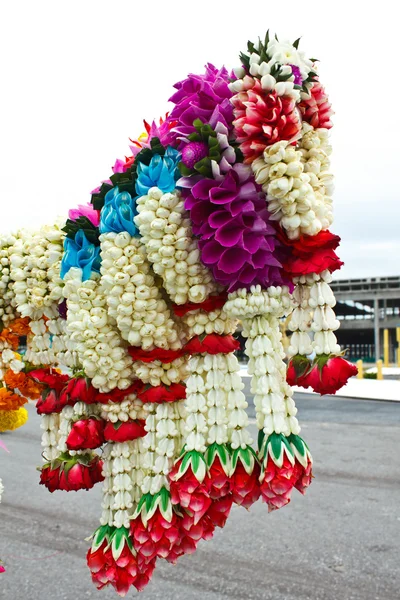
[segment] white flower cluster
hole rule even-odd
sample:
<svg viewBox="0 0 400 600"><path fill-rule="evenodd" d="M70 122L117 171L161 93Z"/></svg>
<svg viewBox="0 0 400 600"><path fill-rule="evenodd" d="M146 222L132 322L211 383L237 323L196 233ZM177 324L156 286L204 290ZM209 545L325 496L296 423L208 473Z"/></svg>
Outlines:
<svg viewBox="0 0 400 600"><path fill-rule="evenodd" d="M314 68L313 62L306 58L304 53L295 48L289 41L279 42L275 39L272 39L267 46L268 62L262 61L258 53L254 52L249 55L250 71L250 75L260 78L262 87L266 92L274 91L280 96L292 96L296 101L300 101L300 90L294 88L295 78L291 64L299 68L302 81L306 80L311 70ZM249 85L248 80L250 78L242 67L234 69L237 80L230 84L230 90L236 93L248 89ZM279 75L284 77L287 81L280 81L271 74L271 69L276 66L280 66Z"/></svg>
<svg viewBox="0 0 400 600"><path fill-rule="evenodd" d="M190 311L183 316L182 320L187 330L187 334L188 338L205 334L214 334L225 335L232 334L236 331L237 325L237 319L229 318L225 311L221 308L208 312L201 310Z"/></svg>
<svg viewBox="0 0 400 600"><path fill-rule="evenodd" d="M282 317L289 314L293 307L292 300L287 286L271 286L266 289L262 289L260 285L251 286L250 291L243 288L229 294L228 299L224 306L224 310L230 318L243 319L247 319L261 315L271 314L278 317Z"/></svg>
<svg viewBox="0 0 400 600"><path fill-rule="evenodd" d="M220 355L224 360L226 367L226 371L228 375L225 380L225 390L227 394L227 402L226 406L228 421L227 420L228 432L228 441L234 450L240 447L244 448L248 445L252 445L253 441L247 428L249 423L246 410L248 406L243 390L244 386L240 374L240 365L234 353L230 353L225 355Z"/></svg>
<svg viewBox="0 0 400 600"><path fill-rule="evenodd" d="M210 294L218 289L208 269L202 264L196 239L192 233L190 217L184 206L184 200L178 191L171 193L164 193L155 186L149 190L148 194L137 199L138 214L134 220L140 231L141 241L146 247L148 259L153 266L154 272L163 279L165 290L173 302L177 304L184 304L189 301L196 303L203 302Z"/></svg>
<svg viewBox="0 0 400 600"><path fill-rule="evenodd" d="M19 357L18 353L14 352L12 348L5 342L0 342L0 379L2 379L5 373L10 368L14 373L18 373L24 369L24 363Z"/></svg>
<svg viewBox="0 0 400 600"><path fill-rule="evenodd" d="M304 165L304 172L308 174L310 178L310 184L313 188L316 200L316 215L321 223L323 230L328 229L331 225L333 221L332 202L332 196L334 189L333 175L330 172L330 155L332 151L329 141L329 130L322 128L315 129L307 123L303 121L302 132L302 136L298 144L298 148L302 155L302 161Z"/></svg>
<svg viewBox="0 0 400 600"><path fill-rule="evenodd" d="M146 429L147 433L143 440L143 447L147 451L143 459L143 467L147 473L143 479L142 488L143 495L147 493L156 494L163 487L168 488L168 475L181 448L182 442L182 425L185 414L184 406L183 402L164 403L155 405L147 404L149 412L146 422Z"/></svg>
<svg viewBox="0 0 400 600"><path fill-rule="evenodd" d="M261 185L267 197L268 209L272 215L286 231L289 239L297 239L301 234L316 235L324 227L317 215L320 204L317 199L311 182L313 178L309 172L305 172L305 165L302 160L303 155L286 141L279 141L264 150L263 156L255 160L251 165L257 182Z"/></svg>
<svg viewBox="0 0 400 600"><path fill-rule="evenodd" d="M147 413L142 401L134 394L129 394L120 402L113 402L109 401L108 404L99 404L100 416L105 420L115 423L118 421L122 422L126 422L129 420L146 419Z"/></svg>
<svg viewBox="0 0 400 600"><path fill-rule="evenodd" d="M129 529L130 525L130 520L141 497L141 486L144 474L141 465L143 461L143 438L132 441L106 444L103 454L103 474L105 478L103 484L102 515L100 521L101 525L114 526L118 528L125 527Z"/></svg>
<svg viewBox="0 0 400 600"><path fill-rule="evenodd" d="M122 341L119 333L109 317L107 310L107 291L99 282L99 277L93 274L91 279L82 282L82 269L71 268L65 277L64 295L67 299L68 312L67 317L67 333L74 343L74 349L77 353L86 375L92 379L92 384L102 392L107 392L115 388L124 389L129 387L132 377L132 362Z"/></svg>
<svg viewBox="0 0 400 600"><path fill-rule="evenodd" d="M102 264L101 266L102 284L107 291L106 295L109 315L115 318L119 330L123 339L133 346L140 346L145 350L150 350L155 347L168 349L177 349L181 347L177 329L166 304L150 270L150 265L146 257L145 247L141 245L139 238L130 236L128 232L112 233L100 235Z"/></svg>
<svg viewBox="0 0 400 600"><path fill-rule="evenodd" d="M293 332L290 338L290 344L287 351L289 357L299 354L306 356L312 353L312 344L309 332L311 328L312 314L311 308L309 304L310 294L310 284L307 282L302 283L298 282L294 290L292 295L295 308L291 314L288 325L288 329ZM314 277L308 277L308 281L314 282ZM320 276L316 276L318 280Z"/></svg>
<svg viewBox="0 0 400 600"><path fill-rule="evenodd" d="M187 360L185 357L174 359L171 363L163 363L157 360L147 363L139 361L133 361L133 369L136 377L146 384L149 384L154 387L163 384L167 386L171 385L173 383L179 383L187 378L189 374Z"/></svg>
<svg viewBox="0 0 400 600"><path fill-rule="evenodd" d="M309 305L313 312L313 316L311 328L314 333L313 348L317 355L324 354L338 354L341 350L340 346L334 333L339 327L340 323L336 318L333 308L336 302L333 292L329 284L332 280L332 274L328 271L324 271L320 276L319 280L313 282L310 286L310 290Z"/></svg>
<svg viewBox="0 0 400 600"><path fill-rule="evenodd" d="M186 419L186 432L185 443L187 451L194 450L201 452L205 452L208 432L207 415L208 411L207 400L207 393L205 381L203 376L204 370L205 355L192 356L189 362L189 367L190 375L186 383L186 392L185 407L187 416Z"/></svg>
<svg viewBox="0 0 400 600"><path fill-rule="evenodd" d="M19 232L13 247L10 259L11 265L10 278L15 282L13 287L18 310L23 317L28 316L34 319L38 319L44 314L48 317L47 309L62 298L62 282L60 276L60 265L63 252L63 241L65 234L61 230L61 223L42 227L39 231L32 232L25 230Z"/></svg>
<svg viewBox="0 0 400 600"><path fill-rule="evenodd" d="M243 335L248 338L246 342L246 352L249 358L248 371L252 376L251 383L251 391L254 395L257 425L267 435L274 433L282 433L287 436L292 433L299 434L300 428L296 416L297 411L293 398L293 391L286 381L286 366L283 360L285 356L281 342L281 336L278 319L273 315L243 320Z"/></svg>
<svg viewBox="0 0 400 600"><path fill-rule="evenodd" d="M43 431L41 440L42 452L43 457L46 462L55 460L60 454L58 446L60 439L60 434L59 430L60 422L60 414L56 413L46 414L41 415L41 421L40 426Z"/></svg>
<svg viewBox="0 0 400 600"><path fill-rule="evenodd" d="M47 321L46 324L49 334L51 334L51 348L55 363L61 365L66 364L65 356L66 348L66 326L67 324L65 319L62 319L58 314Z"/></svg>
<svg viewBox="0 0 400 600"><path fill-rule="evenodd" d="M12 253L13 245L17 239L11 235L2 235L0 238L0 322L5 328L17 316L15 307L16 305L13 287L13 283L10 277L10 257Z"/></svg>
<svg viewBox="0 0 400 600"><path fill-rule="evenodd" d="M38 318L36 319L32 319L29 324L32 334L29 334L27 338L27 349L25 355L25 359L32 364L36 366L54 364L55 360L50 334L48 330L46 321L42 318Z"/></svg>
<svg viewBox="0 0 400 600"><path fill-rule="evenodd" d="M59 436L57 448L59 452L64 452L68 451L71 455L88 453L88 450L67 450L66 441L70 432L74 422L79 420L82 418L86 418L97 415L99 411L96 404L87 404L82 402L78 402L72 406L65 406L59 415L59 427L58 434Z"/></svg>
<svg viewBox="0 0 400 600"><path fill-rule="evenodd" d="M4 486L2 482L2 480L0 477L0 502L1 504L2 495L4 491Z"/></svg>

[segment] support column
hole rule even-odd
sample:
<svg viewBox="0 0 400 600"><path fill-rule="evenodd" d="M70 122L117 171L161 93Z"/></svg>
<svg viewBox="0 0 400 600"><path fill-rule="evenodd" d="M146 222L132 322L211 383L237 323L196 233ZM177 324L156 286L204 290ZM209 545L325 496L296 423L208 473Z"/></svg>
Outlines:
<svg viewBox="0 0 400 600"><path fill-rule="evenodd" d="M380 359L380 341L379 318L379 299L375 298L374 301L374 332L375 354L375 359L376 361Z"/></svg>

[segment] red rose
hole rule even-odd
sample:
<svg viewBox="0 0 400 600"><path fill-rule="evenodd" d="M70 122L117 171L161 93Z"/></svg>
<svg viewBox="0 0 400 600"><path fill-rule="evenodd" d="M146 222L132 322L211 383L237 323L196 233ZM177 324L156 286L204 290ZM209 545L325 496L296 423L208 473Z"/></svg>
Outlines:
<svg viewBox="0 0 400 600"><path fill-rule="evenodd" d="M76 377L69 380L65 392L69 398L73 402L83 402L87 404L91 404L96 402L96 397L97 391L91 384L89 379L85 377Z"/></svg>
<svg viewBox="0 0 400 600"><path fill-rule="evenodd" d="M309 360L306 356L296 355L290 360L287 368L286 379L288 384L292 386L296 385L298 386L307 387L309 386L304 386L304 380L311 368L311 364Z"/></svg>
<svg viewBox="0 0 400 600"><path fill-rule="evenodd" d="M185 399L186 397L186 386L182 384L173 383L167 387L163 385L156 386L152 386L145 388L137 394L139 399L144 403L156 403L173 402Z"/></svg>
<svg viewBox="0 0 400 600"><path fill-rule="evenodd" d="M41 396L38 400L36 404L36 410L39 415L44 414L56 413L60 413L63 408L67 405L72 405L68 398L64 393L65 387L60 393L54 389L49 389L43 392Z"/></svg>
<svg viewBox="0 0 400 600"><path fill-rule="evenodd" d="M52 470L50 466L46 466L41 469L40 480L40 485L44 485L52 494L55 490L59 489L60 470L60 466Z"/></svg>
<svg viewBox="0 0 400 600"><path fill-rule="evenodd" d="M66 491L77 491L81 489L87 490L92 488L95 484L104 480L102 473L102 462L98 456L94 456L88 464L79 463L80 458L79 455L64 461L60 468L60 477L58 489Z"/></svg>
<svg viewBox="0 0 400 600"><path fill-rule="evenodd" d="M176 316L182 317L189 312L201 309L206 312L211 312L215 310L223 307L226 302L227 298L227 294L223 294L216 296L211 296L203 302L197 304L197 303L188 302L188 303L181 305L173 305L172 307L174 312Z"/></svg>
<svg viewBox="0 0 400 600"><path fill-rule="evenodd" d="M221 353L230 353L240 349L240 344L233 336L229 335L210 334L201 339L198 335L193 338L186 344L185 349L189 354L197 354L206 353L214 355Z"/></svg>
<svg viewBox="0 0 400 600"><path fill-rule="evenodd" d="M238 461L234 472L232 476L232 494L233 502L239 506L243 506L247 509L260 498L260 485L259 483L260 467L257 461L255 462L252 473L249 475L240 460Z"/></svg>
<svg viewBox="0 0 400 600"><path fill-rule="evenodd" d="M132 420L125 422L119 422L115 423L107 422L104 429L104 437L106 441L121 442L130 441L146 435L145 426L145 420L139 420Z"/></svg>
<svg viewBox="0 0 400 600"><path fill-rule="evenodd" d="M332 356L322 355L316 359L314 366L304 379L302 383L303 387L311 387L313 391L321 395L328 394L334 394L347 383L348 379L358 373L357 367L340 356Z"/></svg>
<svg viewBox="0 0 400 600"><path fill-rule="evenodd" d="M38 382L44 384L49 388L56 390L58 392L60 392L70 379L68 375L59 373L49 368L44 368L42 369L36 369L29 372L29 376L36 380Z"/></svg>
<svg viewBox="0 0 400 600"><path fill-rule="evenodd" d="M89 418L87 419L82 419L73 423L71 430L67 438L66 443L68 450L75 450L92 449L97 448L103 444L105 440L104 437L104 421L94 418Z"/></svg>
<svg viewBox="0 0 400 600"><path fill-rule="evenodd" d="M158 360L164 363L169 363L176 359L182 357L185 353L184 349L176 350L170 350L159 348L155 348L150 351L146 351L138 347L128 347L128 352L134 361L139 361L147 363L152 362Z"/></svg>
<svg viewBox="0 0 400 600"><path fill-rule="evenodd" d="M118 402L122 401L125 397L131 394L137 394L143 389L144 385L140 380L135 380L127 389L123 390L116 388L110 391L111 392L102 393L95 390L95 398L93 402L108 404L109 401L114 402Z"/></svg>
<svg viewBox="0 0 400 600"><path fill-rule="evenodd" d="M340 242L340 237L327 230L321 231L316 236L304 235L295 240L290 240L282 229L278 226L277 231L277 237L286 247L288 251L287 257L282 260L284 270L291 278L312 273L320 273L325 270L332 272L340 268L343 264L334 251L338 246Z"/></svg>

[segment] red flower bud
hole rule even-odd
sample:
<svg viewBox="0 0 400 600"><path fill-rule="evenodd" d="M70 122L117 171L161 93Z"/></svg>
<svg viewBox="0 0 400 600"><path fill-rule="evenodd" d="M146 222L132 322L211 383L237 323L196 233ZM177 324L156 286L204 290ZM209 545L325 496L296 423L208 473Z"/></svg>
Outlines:
<svg viewBox="0 0 400 600"><path fill-rule="evenodd" d="M313 391L322 395L327 394L334 394L347 383L349 378L356 375L358 371L356 366L339 356L327 357L317 358L316 363L311 370L302 381L302 387L311 387Z"/></svg>
<svg viewBox="0 0 400 600"><path fill-rule="evenodd" d="M133 440L146 435L145 426L145 420L139 420L132 420L125 422L119 422L115 423L107 422L104 429L104 437L106 441L123 442Z"/></svg>
<svg viewBox="0 0 400 600"><path fill-rule="evenodd" d="M104 443L104 422L105 421L93 418L86 419L82 419L74 423L67 438L66 443L68 450L94 449L100 446Z"/></svg>

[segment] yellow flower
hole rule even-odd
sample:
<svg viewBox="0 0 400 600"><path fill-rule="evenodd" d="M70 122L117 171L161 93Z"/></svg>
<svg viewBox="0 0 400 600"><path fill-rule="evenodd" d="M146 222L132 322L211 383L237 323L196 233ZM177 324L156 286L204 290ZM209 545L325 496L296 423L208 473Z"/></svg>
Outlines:
<svg viewBox="0 0 400 600"><path fill-rule="evenodd" d="M0 432L8 430L14 430L20 427L25 424L28 419L28 411L22 407L17 410L12 411L4 410L0 411Z"/></svg>

